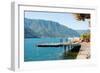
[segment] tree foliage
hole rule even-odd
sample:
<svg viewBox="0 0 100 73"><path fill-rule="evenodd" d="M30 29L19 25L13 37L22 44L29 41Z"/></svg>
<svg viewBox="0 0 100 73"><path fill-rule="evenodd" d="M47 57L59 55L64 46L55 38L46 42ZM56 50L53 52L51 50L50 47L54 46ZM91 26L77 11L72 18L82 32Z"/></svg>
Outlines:
<svg viewBox="0 0 100 73"><path fill-rule="evenodd" d="M76 19L80 21L80 20L85 21L85 19L90 19L90 14L88 14L76 13L75 15Z"/></svg>
<svg viewBox="0 0 100 73"><path fill-rule="evenodd" d="M90 33L87 33L83 34L80 36L82 40L82 41L89 42L90 42Z"/></svg>

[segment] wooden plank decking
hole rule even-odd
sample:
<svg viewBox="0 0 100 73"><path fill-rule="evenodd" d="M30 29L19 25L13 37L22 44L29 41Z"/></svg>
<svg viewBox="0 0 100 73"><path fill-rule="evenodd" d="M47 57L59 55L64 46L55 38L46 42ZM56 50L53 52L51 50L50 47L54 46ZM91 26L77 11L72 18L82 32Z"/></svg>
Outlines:
<svg viewBox="0 0 100 73"><path fill-rule="evenodd" d="M74 46L80 45L80 43L79 42L75 43L71 42L65 42L61 43L49 43L39 44L36 46L41 47L64 47L64 52L66 52L66 48L69 50L67 51L71 50Z"/></svg>
<svg viewBox="0 0 100 73"><path fill-rule="evenodd" d="M83 42L82 44L81 42L81 47L78 54L77 59L89 59L90 57L90 43Z"/></svg>
<svg viewBox="0 0 100 73"><path fill-rule="evenodd" d="M63 43L49 43L39 44L36 46L41 47L57 47L68 46L72 45L73 46L81 44L79 43L73 43L69 42L65 42Z"/></svg>

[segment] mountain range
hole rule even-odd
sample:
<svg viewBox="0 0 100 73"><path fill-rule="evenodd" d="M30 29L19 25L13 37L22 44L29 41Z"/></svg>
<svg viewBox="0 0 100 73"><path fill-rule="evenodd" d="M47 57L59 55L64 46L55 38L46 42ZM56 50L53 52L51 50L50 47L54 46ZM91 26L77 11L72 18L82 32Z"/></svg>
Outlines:
<svg viewBox="0 0 100 73"><path fill-rule="evenodd" d="M53 21L48 20L36 19L32 19L24 18L24 37L27 38L34 38L49 37L79 37L80 35L78 32L66 26L60 24L60 23Z"/></svg>

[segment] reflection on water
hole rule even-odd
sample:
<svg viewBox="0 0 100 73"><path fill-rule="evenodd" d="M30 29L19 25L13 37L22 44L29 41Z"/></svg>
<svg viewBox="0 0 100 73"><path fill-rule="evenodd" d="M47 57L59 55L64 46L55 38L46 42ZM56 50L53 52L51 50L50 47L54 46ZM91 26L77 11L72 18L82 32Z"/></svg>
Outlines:
<svg viewBox="0 0 100 73"><path fill-rule="evenodd" d="M62 55L64 51L63 47L37 47L37 44L50 43L55 43L69 41L65 38L61 39L62 38L28 38L26 39L25 37L24 42L24 61L35 61L50 60L62 60L63 59Z"/></svg>

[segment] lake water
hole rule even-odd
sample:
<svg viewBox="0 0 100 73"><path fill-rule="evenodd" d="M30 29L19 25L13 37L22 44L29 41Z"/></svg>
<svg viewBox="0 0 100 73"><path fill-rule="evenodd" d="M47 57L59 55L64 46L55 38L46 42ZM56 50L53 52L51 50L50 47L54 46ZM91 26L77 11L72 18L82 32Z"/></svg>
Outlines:
<svg viewBox="0 0 100 73"><path fill-rule="evenodd" d="M32 61L36 61L51 60L61 60L64 58L62 56L64 52L64 47L38 47L37 44L50 43L57 43L61 42L61 38L25 38L24 41L24 60L25 62ZM68 41L66 39L62 39L65 41L65 40Z"/></svg>

